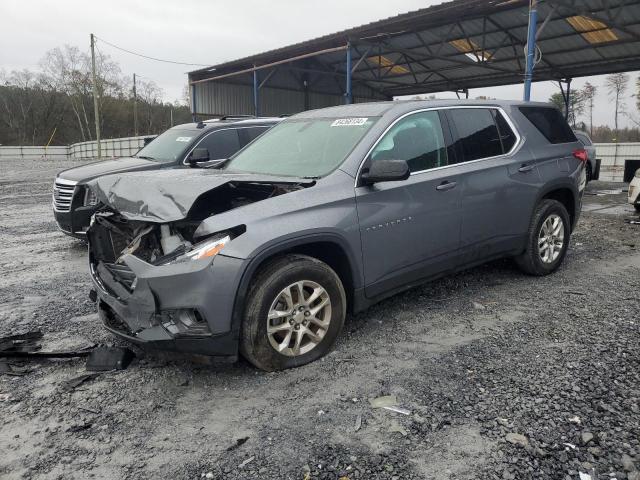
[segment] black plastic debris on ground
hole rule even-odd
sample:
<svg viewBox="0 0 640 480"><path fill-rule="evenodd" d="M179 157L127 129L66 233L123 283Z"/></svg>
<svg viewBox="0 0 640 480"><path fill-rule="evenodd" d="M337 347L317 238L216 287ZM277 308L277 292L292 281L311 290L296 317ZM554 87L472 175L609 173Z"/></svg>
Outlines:
<svg viewBox="0 0 640 480"><path fill-rule="evenodd" d="M89 355L90 351L96 346L92 344L79 349L67 351L41 351L42 346L39 341L44 337L42 331L31 331L26 333L0 337L0 357L40 358L71 358L85 356Z"/></svg>
<svg viewBox="0 0 640 480"><path fill-rule="evenodd" d="M97 347L91 351L86 363L86 369L89 371L98 371L121 370L126 369L136 355L130 349L118 347Z"/></svg>
<svg viewBox="0 0 640 480"><path fill-rule="evenodd" d="M92 373L88 374L84 374L77 377L72 378L62 383L63 390L69 391L73 390L79 386L98 377L101 374L97 373Z"/></svg>

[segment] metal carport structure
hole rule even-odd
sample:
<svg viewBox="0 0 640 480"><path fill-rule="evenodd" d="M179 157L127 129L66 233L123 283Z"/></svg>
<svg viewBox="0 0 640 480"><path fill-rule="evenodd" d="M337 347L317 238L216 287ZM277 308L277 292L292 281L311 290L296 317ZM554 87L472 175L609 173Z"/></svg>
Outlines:
<svg viewBox="0 0 640 480"><path fill-rule="evenodd" d="M566 100L571 79L577 77L640 70L640 0L476 0L456 0L414 11L296 44L190 72L189 79L193 114L209 116L232 114L279 115L344 103L393 99L397 96L450 91L468 94L468 89L521 83L525 80L528 35L535 39L531 44L536 60L533 81L553 80L565 83ZM537 12L530 31L529 22L532 4Z"/></svg>

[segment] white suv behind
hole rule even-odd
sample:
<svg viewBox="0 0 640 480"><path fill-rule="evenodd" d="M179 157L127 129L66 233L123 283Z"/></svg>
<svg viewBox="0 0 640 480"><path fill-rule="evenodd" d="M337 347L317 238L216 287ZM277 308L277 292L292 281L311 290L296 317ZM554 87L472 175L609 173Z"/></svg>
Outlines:
<svg viewBox="0 0 640 480"><path fill-rule="evenodd" d="M628 197L628 203L632 204L636 210L636 211L640 212L640 168L635 173L635 174L629 186Z"/></svg>

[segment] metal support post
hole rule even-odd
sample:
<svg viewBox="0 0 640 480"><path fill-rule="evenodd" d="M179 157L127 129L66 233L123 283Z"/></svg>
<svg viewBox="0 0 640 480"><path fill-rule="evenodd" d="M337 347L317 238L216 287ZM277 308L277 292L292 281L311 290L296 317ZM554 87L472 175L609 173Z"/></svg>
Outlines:
<svg viewBox="0 0 640 480"><path fill-rule="evenodd" d="M258 71L254 69L253 74L253 87L254 113L255 117L259 117L260 112L259 111L259 90L258 75ZM254 67L255 69L255 64Z"/></svg>
<svg viewBox="0 0 640 480"><path fill-rule="evenodd" d="M530 0L528 36L527 43L527 49L526 66L524 88L524 101L530 101L531 97L531 87L533 76L533 72L535 65L536 42L537 24L537 0Z"/></svg>
<svg viewBox="0 0 640 480"><path fill-rule="evenodd" d="M352 61L351 46L348 42L346 50L346 79L345 100L345 104L353 104L352 89Z"/></svg>

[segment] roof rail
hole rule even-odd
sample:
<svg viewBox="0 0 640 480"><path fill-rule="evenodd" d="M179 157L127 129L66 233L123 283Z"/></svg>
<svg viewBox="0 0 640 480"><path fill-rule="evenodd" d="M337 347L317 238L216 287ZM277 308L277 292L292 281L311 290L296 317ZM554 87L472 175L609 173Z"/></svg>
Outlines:
<svg viewBox="0 0 640 480"><path fill-rule="evenodd" d="M256 118L254 115L244 115L241 114L237 115L226 115L219 118L219 120L239 119Z"/></svg>

